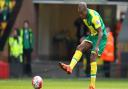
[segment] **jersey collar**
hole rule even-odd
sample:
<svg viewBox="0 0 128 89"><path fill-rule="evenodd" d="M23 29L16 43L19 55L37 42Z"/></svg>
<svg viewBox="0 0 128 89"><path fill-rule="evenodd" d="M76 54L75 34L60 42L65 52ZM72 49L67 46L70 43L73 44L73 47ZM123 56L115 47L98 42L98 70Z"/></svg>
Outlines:
<svg viewBox="0 0 128 89"><path fill-rule="evenodd" d="M87 12L86 19L90 18L89 17L89 9L87 7Z"/></svg>

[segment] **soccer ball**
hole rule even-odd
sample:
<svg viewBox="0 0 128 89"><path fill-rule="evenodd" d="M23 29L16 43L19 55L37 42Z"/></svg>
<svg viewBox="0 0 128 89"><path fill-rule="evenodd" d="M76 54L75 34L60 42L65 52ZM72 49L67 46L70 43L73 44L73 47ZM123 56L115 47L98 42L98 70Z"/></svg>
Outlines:
<svg viewBox="0 0 128 89"><path fill-rule="evenodd" d="M35 89L41 89L43 84L43 81L41 77L39 76L34 76L32 80L32 85L34 88Z"/></svg>

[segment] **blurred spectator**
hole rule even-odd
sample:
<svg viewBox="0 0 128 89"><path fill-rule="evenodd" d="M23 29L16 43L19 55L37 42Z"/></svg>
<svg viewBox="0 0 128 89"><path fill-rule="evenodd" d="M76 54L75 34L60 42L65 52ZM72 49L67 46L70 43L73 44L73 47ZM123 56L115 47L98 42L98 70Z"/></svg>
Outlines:
<svg viewBox="0 0 128 89"><path fill-rule="evenodd" d="M115 62L116 60L116 63L120 64L121 60L120 59L120 53L118 40L118 36L122 28L122 25L125 18L125 13L123 12L120 13L120 18L117 22L116 27L116 34L115 41L116 47L115 45L116 49L115 47L116 53L116 57L117 55Z"/></svg>
<svg viewBox="0 0 128 89"><path fill-rule="evenodd" d="M15 6L16 2L16 0L11 0L9 4L9 8L11 12Z"/></svg>
<svg viewBox="0 0 128 89"><path fill-rule="evenodd" d="M0 11L2 11L4 7L5 1L4 0L0 0Z"/></svg>
<svg viewBox="0 0 128 89"><path fill-rule="evenodd" d="M27 20L25 20L23 24L23 28L21 28L19 33L23 40L23 56L24 70L24 74L28 75L26 76L31 76L32 75L31 62L31 54L33 50L33 34L32 30L29 26L29 21Z"/></svg>
<svg viewBox="0 0 128 89"><path fill-rule="evenodd" d="M7 21L7 20L9 16L9 8L7 4L6 5L5 3L4 8L2 11L3 17L3 21Z"/></svg>
<svg viewBox="0 0 128 89"><path fill-rule="evenodd" d="M77 18L74 23L75 26L77 31L76 30L77 44L79 44L84 38L84 37L88 36L89 32L88 29L84 24L81 18ZM85 67L83 67L86 75L87 77L90 76L90 50L89 50L85 52L84 53L84 54L82 58L83 58L83 66ZM78 74L77 75L78 77Z"/></svg>
<svg viewBox="0 0 128 89"><path fill-rule="evenodd" d="M89 33L88 34L88 29L84 24L81 18L77 18L74 23L75 26L77 31L76 30L76 34L78 45L80 42L80 40L83 40L81 38L88 35Z"/></svg>
<svg viewBox="0 0 128 89"><path fill-rule="evenodd" d="M7 22L9 15L9 11L7 10L9 10L6 4L5 4L3 9L1 10L0 15L0 35L2 35L7 26Z"/></svg>
<svg viewBox="0 0 128 89"><path fill-rule="evenodd" d="M125 17L125 13L123 12L120 13L120 18L117 22L116 27L116 36L117 38L122 28L122 24Z"/></svg>
<svg viewBox="0 0 128 89"><path fill-rule="evenodd" d="M0 0L0 36L2 36L4 32L5 28L6 30L8 19L9 21L8 17L9 19L9 16L13 10L14 6L15 8L16 0Z"/></svg>
<svg viewBox="0 0 128 89"><path fill-rule="evenodd" d="M1 20L2 18L1 23L1 30L4 31L6 29L7 25L7 21L9 17L9 9L6 3L4 6L4 9L2 11L2 16Z"/></svg>
<svg viewBox="0 0 128 89"><path fill-rule="evenodd" d="M114 61L114 39L112 33L113 32L111 32L109 27L106 28L107 32L107 43L105 48L101 56L101 58L104 62L103 68L105 77L109 78L110 76L110 63Z"/></svg>
<svg viewBox="0 0 128 89"><path fill-rule="evenodd" d="M22 38L21 37L17 35L17 31L16 30L18 29L14 29L13 32L13 33L9 38L9 55L10 69L10 74L14 77L20 77L22 75L23 71L22 72L23 68L22 64L23 62L23 58L22 57L23 51Z"/></svg>

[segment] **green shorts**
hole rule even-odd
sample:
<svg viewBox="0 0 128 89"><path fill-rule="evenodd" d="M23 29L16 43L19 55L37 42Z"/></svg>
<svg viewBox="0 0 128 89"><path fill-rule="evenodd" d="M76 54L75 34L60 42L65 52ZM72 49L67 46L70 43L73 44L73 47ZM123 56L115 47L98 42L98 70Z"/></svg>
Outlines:
<svg viewBox="0 0 128 89"><path fill-rule="evenodd" d="M90 42L92 45L93 46L91 52L94 52L98 38L98 35L93 36L89 35L90 36L85 37L84 41ZM99 46L98 56L100 56L104 50L105 47L107 42L107 36L105 35L103 35L101 40Z"/></svg>

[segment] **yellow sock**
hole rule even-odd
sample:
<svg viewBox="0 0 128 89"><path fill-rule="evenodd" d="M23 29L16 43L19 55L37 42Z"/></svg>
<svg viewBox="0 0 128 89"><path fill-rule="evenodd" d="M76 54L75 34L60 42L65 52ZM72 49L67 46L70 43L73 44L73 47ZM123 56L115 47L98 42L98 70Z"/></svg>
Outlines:
<svg viewBox="0 0 128 89"><path fill-rule="evenodd" d="M69 66L70 66L72 70L80 59L82 55L82 52L78 50L76 50L71 61Z"/></svg>
<svg viewBox="0 0 128 89"><path fill-rule="evenodd" d="M91 84L95 85L96 79L97 67L97 63L95 62L91 62L91 82L90 80Z"/></svg>

